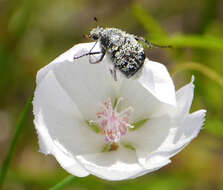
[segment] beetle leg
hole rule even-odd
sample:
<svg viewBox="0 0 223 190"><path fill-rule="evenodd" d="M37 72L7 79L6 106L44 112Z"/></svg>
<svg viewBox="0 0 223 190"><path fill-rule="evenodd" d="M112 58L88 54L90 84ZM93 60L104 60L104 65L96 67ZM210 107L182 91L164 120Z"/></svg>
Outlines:
<svg viewBox="0 0 223 190"><path fill-rule="evenodd" d="M86 53L82 55L72 58L74 59L78 59L85 56L98 54L102 54L102 52L90 52Z"/></svg>
<svg viewBox="0 0 223 190"><path fill-rule="evenodd" d="M148 42L145 38L137 36L135 36L135 39L138 41L145 42L143 43L147 44L148 48L170 48L173 46L169 45L165 46L154 44L150 42Z"/></svg>
<svg viewBox="0 0 223 190"><path fill-rule="evenodd" d="M74 59L78 59L85 56L90 56L90 55L100 54L104 52L92 52L93 49L96 45L98 41L96 41L88 53L85 53L85 54L76 57L74 57ZM90 58L89 58L89 61L90 63L93 63L90 61ZM103 57L99 59L102 60ZM104 56L104 55L103 56Z"/></svg>
<svg viewBox="0 0 223 190"><path fill-rule="evenodd" d="M95 64L101 62L105 55L105 53L103 52L99 52L102 54L100 58L101 59L95 60L97 61L92 61L90 57L90 55L91 55L93 54L89 54L89 61L91 64Z"/></svg>
<svg viewBox="0 0 223 190"><path fill-rule="evenodd" d="M117 81L117 77L116 68L114 66L114 69L109 69L110 72L115 81Z"/></svg>

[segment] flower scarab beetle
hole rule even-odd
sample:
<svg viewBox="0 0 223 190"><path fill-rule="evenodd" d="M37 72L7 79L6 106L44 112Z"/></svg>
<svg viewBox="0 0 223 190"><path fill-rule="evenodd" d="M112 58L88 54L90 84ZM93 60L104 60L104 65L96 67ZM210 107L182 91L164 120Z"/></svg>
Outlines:
<svg viewBox="0 0 223 190"><path fill-rule="evenodd" d="M143 42L147 44L149 48L154 46L155 47L169 47L167 46L158 46L146 41L143 37L139 37L116 28L107 28L97 27L92 29L88 37L96 41L91 50L87 53L73 58L77 59L84 56L88 56L97 54L101 55L99 59L94 61L93 62L90 58L89 61L92 64L101 62L106 53L110 58L112 62L113 66L110 71L115 81L117 79L116 72L117 68L126 78L130 78L140 71L144 64L146 56L145 55L144 49L142 45L139 41ZM101 50L98 52L92 52L93 49L98 41L100 44Z"/></svg>

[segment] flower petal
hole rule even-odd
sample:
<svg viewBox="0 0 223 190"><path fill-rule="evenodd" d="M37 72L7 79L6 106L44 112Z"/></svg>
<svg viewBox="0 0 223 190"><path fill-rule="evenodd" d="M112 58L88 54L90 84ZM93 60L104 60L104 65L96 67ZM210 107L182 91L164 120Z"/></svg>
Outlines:
<svg viewBox="0 0 223 190"><path fill-rule="evenodd" d="M148 170L139 165L136 158L135 153L134 151L126 149L122 147L119 147L118 150L109 152L105 152L96 154L92 154L77 156L77 158L83 165L90 173L104 179L108 180L117 181L137 177L153 171L160 168L154 168L154 170Z"/></svg>
<svg viewBox="0 0 223 190"><path fill-rule="evenodd" d="M190 142L191 140L197 136L201 129L201 128L204 124L206 112L206 110L200 110L198 111L191 113L193 114L188 114L182 122L181 120L180 127L179 125L177 131L174 141L175 144L181 144Z"/></svg>
<svg viewBox="0 0 223 190"><path fill-rule="evenodd" d="M100 64L89 64L89 57L85 56L81 58L73 60L74 56L82 55L85 52L89 52L94 44L90 43L91 44L82 44L75 46L62 55L45 68L41 70L38 74L37 81L41 81L41 79L49 70L53 70L55 75L56 79L61 86L70 97L87 120L95 119L96 113L100 108L99 107L100 103L104 101L109 97L116 97L115 82L108 70L107 65L108 60L106 56ZM97 48L93 52L99 49Z"/></svg>
<svg viewBox="0 0 223 190"><path fill-rule="evenodd" d="M95 43L93 42L91 43L81 43L74 46L67 51L62 54L59 56L49 64L44 67L38 71L37 76L37 84L41 82L41 81L49 71L54 69L54 68L59 66L61 63L65 62L69 62L73 63L74 61L74 57L86 54L86 53L90 53L89 52L94 45ZM92 51L92 52L96 52L100 51L100 48L98 43L93 50ZM97 56L101 56L99 55L94 55Z"/></svg>
<svg viewBox="0 0 223 190"><path fill-rule="evenodd" d="M188 114L190 110L194 94L194 86L193 81L194 83L194 76L192 76L191 82L183 87L177 91L176 95L177 103L177 109L175 109L175 114L179 115L180 114Z"/></svg>
<svg viewBox="0 0 223 190"><path fill-rule="evenodd" d="M151 169L151 167L157 167L161 165L165 165L170 162L169 158L173 156L179 152L191 141L197 136L200 130L204 123L206 110L200 110L186 116L184 120L176 125L166 118L161 118L157 120L153 119L152 123L149 123L142 127L141 131L137 131L132 134L128 137L128 140L134 139L134 143L136 147L137 156L140 164L142 164L146 169ZM151 130L148 127L152 124ZM152 137L148 136L152 133ZM135 139L131 137L135 135Z"/></svg>
<svg viewBox="0 0 223 190"><path fill-rule="evenodd" d="M200 130L204 123L206 110L200 110L198 111L193 113L187 116L183 122L178 124L178 125L171 128L168 136L159 148L154 152L147 157L148 161L151 158L155 157L162 158L162 157L169 158L175 155L188 145L198 134Z"/></svg>
<svg viewBox="0 0 223 190"><path fill-rule="evenodd" d="M88 128L82 116L77 107L70 98L61 87L57 81L53 72L51 71L43 78L41 83L37 86L33 102L34 109L35 123L36 129L41 139L46 139L41 141L46 143L41 143L41 148L44 152L53 154L52 145L48 146L48 142L52 142L54 144L53 147L57 145L55 143L59 144L72 155L75 155L87 153L93 153L97 152L101 150L104 142L103 136L97 134ZM44 137L44 133L40 131L48 131L50 140Z"/></svg>
<svg viewBox="0 0 223 190"><path fill-rule="evenodd" d="M148 122L138 129L132 132L129 132L127 136L123 138L123 142L125 142L129 143L135 147L138 160L141 165L147 169L159 168L169 163L170 162L169 157L166 157L166 155L158 155L154 154L165 141L168 136L169 132L170 131L172 126L171 123L170 118L167 116L161 116L163 117L153 118L148 121Z"/></svg>
<svg viewBox="0 0 223 190"><path fill-rule="evenodd" d="M44 124L43 117L41 113L38 114L38 119L35 119L34 122L37 130L40 148L40 151L45 154L50 154L54 155L56 159L64 169L68 171L70 173L76 176L83 177L84 177L90 174L86 169L84 169L70 153L63 149L59 147L57 143L57 146L50 136L48 131Z"/></svg>
<svg viewBox="0 0 223 190"><path fill-rule="evenodd" d="M138 80L143 86L145 88L151 93L160 101L174 106L176 105L175 88L172 80L165 66L157 62L149 61L151 60L146 59L144 65L144 67L142 71L142 74Z"/></svg>
<svg viewBox="0 0 223 190"><path fill-rule="evenodd" d="M136 80L128 79L123 79L120 88L119 93L119 97L123 97L123 101L121 103L121 108L124 109L130 106L134 109L133 113L131 114L131 118L132 122L138 121L144 119L149 119L150 115L151 117L158 106L159 107L158 105L163 104L146 89Z"/></svg>
<svg viewBox="0 0 223 190"><path fill-rule="evenodd" d="M162 115L168 113L175 121L178 117L178 121L179 119L181 120L189 113L193 98L194 94L194 83L193 85L194 80L194 76L192 76L191 82L179 89L176 93L176 99L177 103L176 106L172 106L167 104L161 104L157 105L157 109L155 110L153 115L156 116Z"/></svg>

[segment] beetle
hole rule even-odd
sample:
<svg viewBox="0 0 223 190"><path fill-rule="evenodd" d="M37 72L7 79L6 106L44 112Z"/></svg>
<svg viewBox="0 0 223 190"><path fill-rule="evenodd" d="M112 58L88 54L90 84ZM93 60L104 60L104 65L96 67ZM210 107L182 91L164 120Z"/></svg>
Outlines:
<svg viewBox="0 0 223 190"><path fill-rule="evenodd" d="M154 47L170 47L168 46L161 46L155 45L141 37L135 36L137 35L130 34L120 29L114 28L104 28L99 26L92 29L87 37L96 41L95 43L89 52L80 56L73 58L77 59L81 57L90 55L101 54L100 58L94 62L89 59L89 62L93 64L101 62L106 54L111 60L113 64L113 69L109 69L115 81L117 81L117 77L116 73L117 69L127 78L133 77L136 73L140 71L143 66L146 57L143 46L140 42L146 43L149 48ZM93 49L98 42L100 43L101 51L97 52L92 52Z"/></svg>

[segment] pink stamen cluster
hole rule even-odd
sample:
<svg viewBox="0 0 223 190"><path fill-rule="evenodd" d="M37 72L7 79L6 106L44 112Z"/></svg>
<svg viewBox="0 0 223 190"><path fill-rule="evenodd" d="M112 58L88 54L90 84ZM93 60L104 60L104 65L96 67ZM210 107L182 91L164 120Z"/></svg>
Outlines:
<svg viewBox="0 0 223 190"><path fill-rule="evenodd" d="M121 98L118 101L115 107L116 108L113 108L112 103L110 98L102 104L102 111L96 114L98 119L99 120L93 121L99 124L102 131L105 136L105 141L110 142L119 142L122 136L123 136L127 133L128 129L129 128L133 128L133 126L129 124L130 113L131 114L133 110L131 107L130 107L124 110L120 113L117 110L118 105L120 104Z"/></svg>

